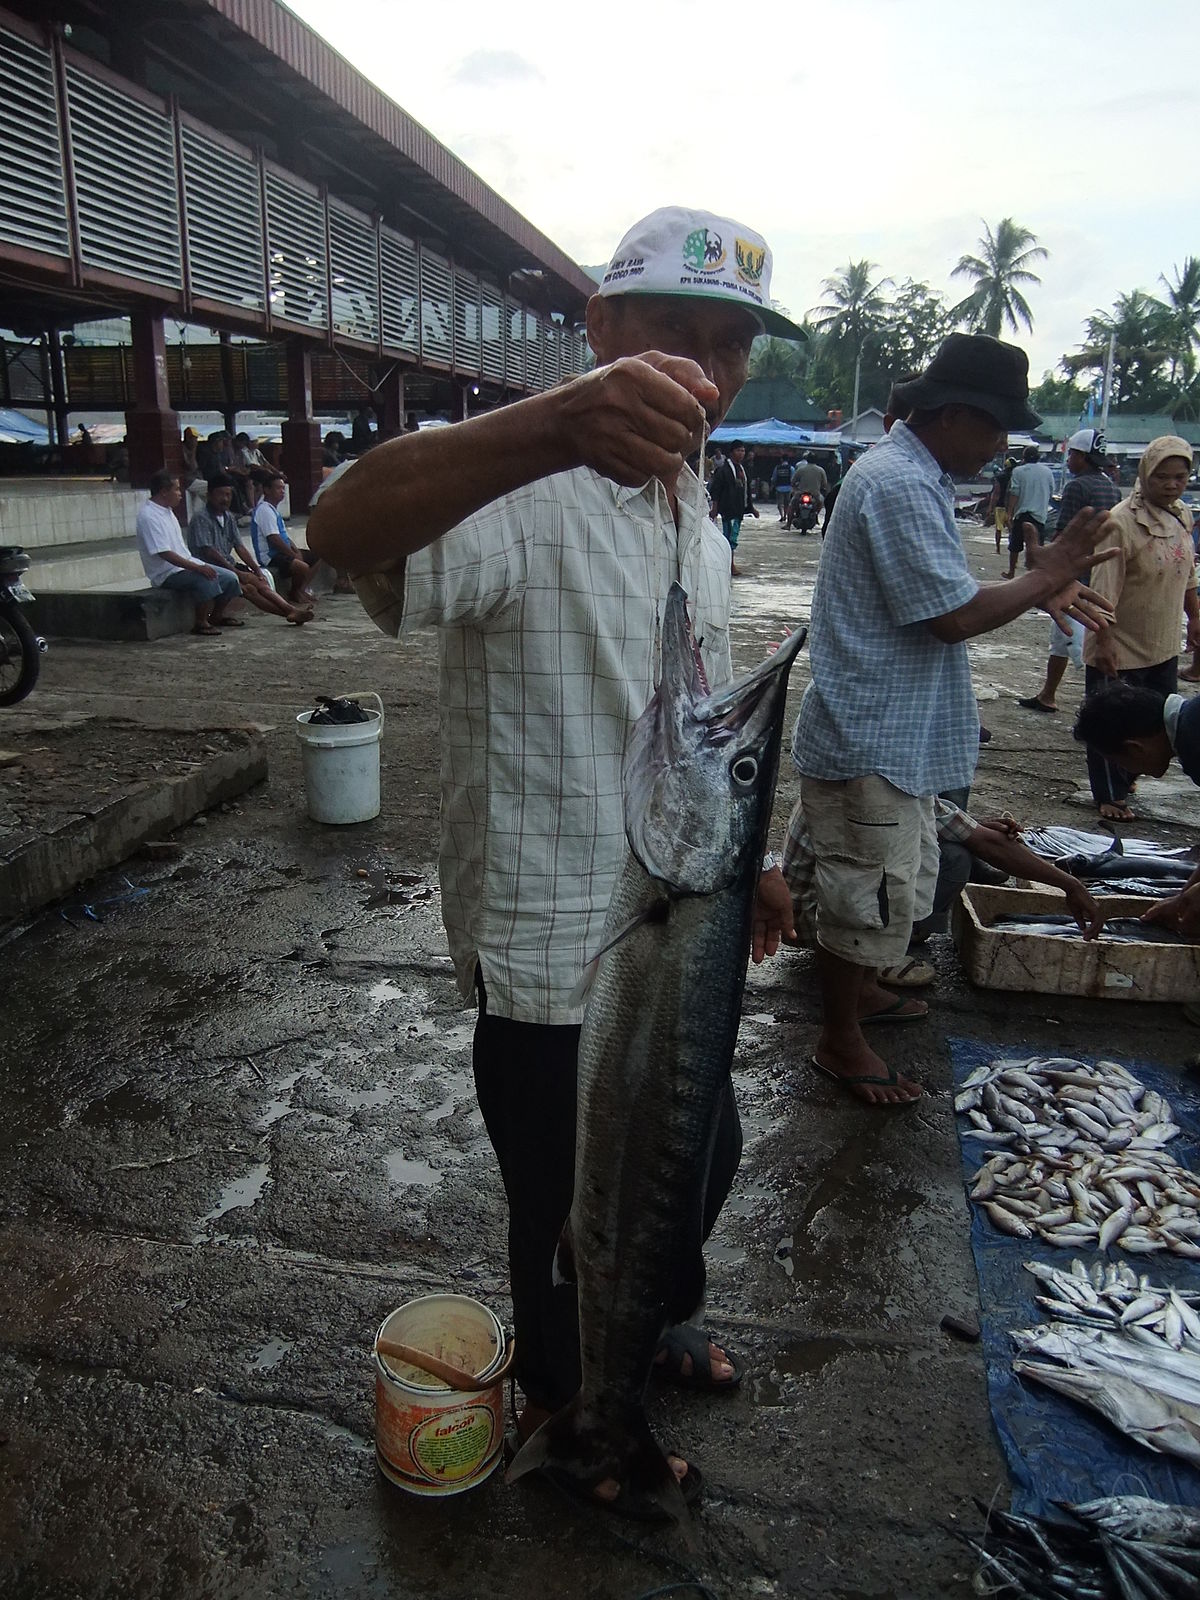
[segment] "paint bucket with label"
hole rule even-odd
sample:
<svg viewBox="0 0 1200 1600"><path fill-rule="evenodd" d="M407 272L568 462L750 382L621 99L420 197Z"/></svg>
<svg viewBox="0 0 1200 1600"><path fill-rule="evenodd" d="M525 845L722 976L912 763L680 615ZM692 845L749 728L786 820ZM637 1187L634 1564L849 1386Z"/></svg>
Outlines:
<svg viewBox="0 0 1200 1600"><path fill-rule="evenodd" d="M414 1495L439 1496L458 1494L485 1480L500 1463L503 1437L503 1381L512 1365L516 1347L489 1308L462 1294L436 1294L412 1300L391 1313L381 1325L375 1340L377 1461L381 1472L392 1482ZM442 1368L440 1376L394 1352L397 1346Z"/></svg>

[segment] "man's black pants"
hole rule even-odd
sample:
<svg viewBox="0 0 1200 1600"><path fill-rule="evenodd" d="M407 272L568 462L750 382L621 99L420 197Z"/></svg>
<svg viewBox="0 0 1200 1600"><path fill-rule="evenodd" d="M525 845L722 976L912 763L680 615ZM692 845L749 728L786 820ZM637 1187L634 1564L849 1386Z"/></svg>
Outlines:
<svg viewBox="0 0 1200 1600"><path fill-rule="evenodd" d="M574 1181L579 1026L536 1025L488 1015L482 981L472 1057L477 1096L490 1140L497 1156L509 1206L510 1277L517 1348L516 1377L529 1403L557 1410L577 1392L581 1380L576 1289L572 1283L553 1284L554 1255L571 1205ZM731 1084L727 1084L721 1107L703 1217L703 1237L707 1239L733 1183L742 1152L742 1133Z"/></svg>
<svg viewBox="0 0 1200 1600"><path fill-rule="evenodd" d="M1122 804L1131 792L1135 779L1133 775L1089 746L1086 755L1090 787L1096 804ZM1173 657L1152 667L1121 670L1116 677L1131 685L1151 689L1165 696L1178 692L1178 657ZM1092 666L1085 666L1085 698L1090 698L1106 685L1114 681Z"/></svg>

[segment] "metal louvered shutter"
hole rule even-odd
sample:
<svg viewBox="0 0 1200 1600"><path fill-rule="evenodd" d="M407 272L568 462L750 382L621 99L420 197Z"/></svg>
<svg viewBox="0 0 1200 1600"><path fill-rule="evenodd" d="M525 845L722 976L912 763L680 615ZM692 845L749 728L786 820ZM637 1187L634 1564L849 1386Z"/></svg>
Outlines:
<svg viewBox="0 0 1200 1600"><path fill-rule="evenodd" d="M499 291L485 281L481 285L482 318L481 323L482 338L481 371L484 378L496 383L503 384L505 380L504 338L504 317L503 298Z"/></svg>
<svg viewBox="0 0 1200 1600"><path fill-rule="evenodd" d="M552 388L558 383L561 372L562 344L562 329L554 323L546 323L544 327L543 356L543 379L545 388Z"/></svg>
<svg viewBox="0 0 1200 1600"><path fill-rule="evenodd" d="M450 366L452 360L451 269L448 261L422 246L420 250L421 319L422 325L422 359Z"/></svg>
<svg viewBox="0 0 1200 1600"><path fill-rule="evenodd" d="M253 160L209 139L184 124L182 137L188 229L187 244L191 291L196 295L257 311L265 310L266 298L262 259L262 223L258 171Z"/></svg>
<svg viewBox="0 0 1200 1600"><path fill-rule="evenodd" d="M537 313L527 311L525 315L525 339L526 387L535 392L543 388L543 359L542 326Z"/></svg>
<svg viewBox="0 0 1200 1600"><path fill-rule="evenodd" d="M50 55L24 39L0 28L0 240L65 258L71 254L56 95Z"/></svg>
<svg viewBox="0 0 1200 1600"><path fill-rule="evenodd" d="M516 387L525 387L525 342L524 338L525 316L524 308L505 299L505 378L508 385Z"/></svg>
<svg viewBox="0 0 1200 1600"><path fill-rule="evenodd" d="M377 278L377 256L375 227L367 218L339 203L330 201L330 240L332 263L333 326L336 332L360 340L378 344L380 331Z"/></svg>
<svg viewBox="0 0 1200 1600"><path fill-rule="evenodd" d="M454 311L454 360L456 370L478 376L481 371L481 341L480 286L477 278L467 270L455 266L453 273Z"/></svg>
<svg viewBox="0 0 1200 1600"><path fill-rule="evenodd" d="M173 128L168 117L68 64L66 73L72 149L83 263L88 266L175 288L182 284Z"/></svg>
<svg viewBox="0 0 1200 1600"><path fill-rule="evenodd" d="M381 228L381 286L383 343L386 349L419 356L419 297L417 255L415 246L411 240L386 228Z"/></svg>
<svg viewBox="0 0 1200 1600"><path fill-rule="evenodd" d="M324 206L318 198L269 171L266 178L268 255L270 267L270 303L273 316L310 329L327 328Z"/></svg>

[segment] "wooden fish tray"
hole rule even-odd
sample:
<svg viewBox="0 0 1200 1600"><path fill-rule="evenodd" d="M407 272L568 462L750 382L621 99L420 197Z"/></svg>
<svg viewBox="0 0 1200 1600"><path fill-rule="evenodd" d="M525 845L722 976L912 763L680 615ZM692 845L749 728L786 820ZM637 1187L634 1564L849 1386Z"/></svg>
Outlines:
<svg viewBox="0 0 1200 1600"><path fill-rule="evenodd" d="M1067 940L1033 932L995 932L991 923L1016 914L1065 912L1065 896L1051 888L1026 889L968 884L954 909L952 928L954 940L967 974L975 984L986 988L1109 999L1168 1002L1200 999L1200 944L1108 943ZM1155 902L1139 896L1104 896L1100 904L1110 916L1138 916Z"/></svg>

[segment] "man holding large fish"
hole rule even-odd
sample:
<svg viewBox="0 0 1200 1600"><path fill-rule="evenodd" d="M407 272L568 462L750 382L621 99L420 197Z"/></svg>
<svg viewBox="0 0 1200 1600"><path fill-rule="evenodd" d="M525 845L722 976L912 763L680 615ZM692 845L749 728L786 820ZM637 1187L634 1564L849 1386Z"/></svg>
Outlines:
<svg viewBox="0 0 1200 1600"><path fill-rule="evenodd" d="M776 867L742 880L767 824L786 670L798 641L754 681L721 694L730 681L728 545L708 518L703 488L686 462L744 384L752 341L762 331L804 337L769 305L771 253L754 231L707 213L664 207L626 233L586 314L595 372L463 424L385 442L328 483L308 525L310 547L351 574L373 620L394 635L425 624L439 628L443 912L461 991L479 998L474 1053L476 1089L510 1202L509 1249L524 1440L578 1393L581 1374L575 1286L555 1280L554 1259L573 1196L583 972L606 944L597 990L633 951L658 961L651 942L676 930L682 897L698 893L730 906L721 928L743 942L728 954L713 1035L723 1046L750 947L759 961L792 929L790 896ZM705 1061L694 1109L701 1125L658 1231L628 1214L616 1218L626 1265L645 1270L605 1289L619 1358L601 1379L602 1409L622 1383L637 1387L601 1448L566 1467L585 1495L649 1514L699 1481L676 1457L667 1471L641 1431L637 1361L686 1386L729 1391L741 1378L737 1363L688 1324L704 1280L700 1248L731 1186L742 1141L725 1060L720 1072ZM635 1029L623 1046L644 1082L607 1105L618 1121L589 1129L592 1101L585 1100L580 1129L597 1167L621 1157L642 1117L676 1127L652 1090L672 1063L650 1059ZM625 748L642 717L641 868L622 879L629 926L605 926L627 839ZM676 863L674 842L660 834L662 798L701 830L718 814L719 870ZM673 763L692 761L701 747L724 788L696 801L672 791ZM594 1290L608 1238L595 1248L575 1233L582 1301ZM647 1281L666 1271L664 1241L683 1248L672 1284ZM689 638L681 592L689 596L699 651ZM608 1082L599 1045L589 1082ZM629 1019L619 1001L613 1008L613 1039ZM693 1006L702 1025L709 996L697 989ZM638 1160L657 1159L643 1140Z"/></svg>
<svg viewBox="0 0 1200 1600"><path fill-rule="evenodd" d="M921 1085L896 1073L868 1044L861 1024L895 1012L895 1000L875 983L875 971L904 961L914 920L929 914L937 870L934 795L971 786L978 753L979 723L965 642L1012 621L1034 605L1046 609L1065 631L1070 618L1093 630L1112 620L1109 604L1077 580L1115 552L1095 549L1105 534L1107 513L1086 509L1031 559L1031 570L1013 581L981 585L971 575L954 518L954 478L971 479L1006 446L1009 431L1036 427L1040 419L1028 407L1028 360L1019 349L983 335L949 335L924 373L901 387L906 417L848 473L823 546L813 604L810 645L812 677L797 720L792 753L802 776L801 801L816 860L818 965L824 1019L812 1065L869 1106L897 1106L919 1098Z"/></svg>

